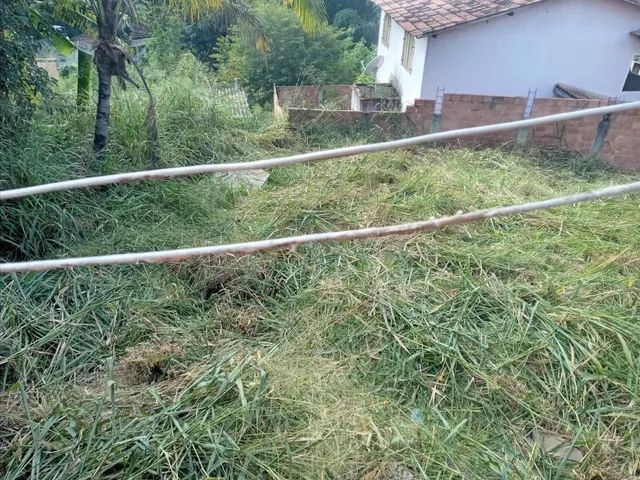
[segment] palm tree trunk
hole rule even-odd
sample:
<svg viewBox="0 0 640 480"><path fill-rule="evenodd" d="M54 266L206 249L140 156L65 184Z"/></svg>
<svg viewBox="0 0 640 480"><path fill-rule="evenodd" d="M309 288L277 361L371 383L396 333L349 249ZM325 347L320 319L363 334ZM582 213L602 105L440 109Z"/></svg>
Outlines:
<svg viewBox="0 0 640 480"><path fill-rule="evenodd" d="M108 140L108 134L110 110L111 83L112 79L111 73L102 68L98 64L98 78L99 82L96 121L93 148L94 153L99 156L103 153L107 146Z"/></svg>
<svg viewBox="0 0 640 480"><path fill-rule="evenodd" d="M78 50L78 63L77 86L77 107L83 107L91 100L91 91L92 63L92 56L85 52Z"/></svg>

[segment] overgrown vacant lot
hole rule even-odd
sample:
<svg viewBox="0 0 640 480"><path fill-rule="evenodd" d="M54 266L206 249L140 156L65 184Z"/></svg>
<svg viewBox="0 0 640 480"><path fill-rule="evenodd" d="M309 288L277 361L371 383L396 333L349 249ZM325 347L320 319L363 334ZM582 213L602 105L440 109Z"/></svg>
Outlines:
<svg viewBox="0 0 640 480"><path fill-rule="evenodd" d="M175 478L288 478L403 479L420 478L623 479L640 475L640 385L640 207L633 196L403 237L347 244L329 244L239 258L213 258L172 265L91 268L1 277L0 470L7 479ZM275 170L263 189L248 189L225 179L211 177L48 195L2 205L2 255L9 260L193 246L417 220L464 210L515 203L630 181L635 177L593 169L582 173L556 156L438 148L387 153ZM186 91L160 93L160 117L167 164L259 157L355 140L338 134L292 133L275 122L218 118ZM4 186L86 174L82 141L88 133L80 118L66 128L55 118L35 132L30 147L7 151L12 161ZM136 134L116 123L113 148L105 171L142 167ZM534 432L561 439L568 448L555 455L528 441ZM123 118L129 97L120 97L113 118ZM569 461L571 447L585 455L580 464Z"/></svg>

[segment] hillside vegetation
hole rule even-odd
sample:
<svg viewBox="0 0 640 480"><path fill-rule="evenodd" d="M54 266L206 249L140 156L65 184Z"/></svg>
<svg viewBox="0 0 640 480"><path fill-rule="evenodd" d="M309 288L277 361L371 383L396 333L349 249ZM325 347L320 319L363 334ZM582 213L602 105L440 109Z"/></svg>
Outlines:
<svg viewBox="0 0 640 480"><path fill-rule="evenodd" d="M458 479L622 479L640 475L638 396L640 392L640 210L635 196L457 227L409 237L316 246L248 256L201 259L178 264L89 268L0 277L0 470L4 479L90 479L101 478ZM630 181L634 177L583 166L564 152L513 153L439 147L390 152L275 170L262 189L251 189L228 179L212 176L53 194L0 204L0 251L4 261L187 247L418 220L463 210L510 204ZM154 78L164 165L246 160L370 140L373 134L291 129L264 112L237 120L211 98L207 78L185 60L170 81ZM38 116L34 128L19 140L3 142L1 188L94 174L96 166L89 164L90 114L60 111ZM145 168L144 95L117 90L114 98L112 147L102 168L103 173ZM572 463L566 454L554 455L528 441L533 431L553 435L585 455L581 463Z"/></svg>

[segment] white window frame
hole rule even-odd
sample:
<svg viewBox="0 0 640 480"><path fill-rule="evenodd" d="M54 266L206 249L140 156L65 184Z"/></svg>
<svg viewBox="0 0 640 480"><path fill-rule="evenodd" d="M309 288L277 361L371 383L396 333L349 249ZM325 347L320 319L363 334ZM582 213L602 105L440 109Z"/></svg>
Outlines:
<svg viewBox="0 0 640 480"><path fill-rule="evenodd" d="M402 58L401 62L404 68L410 73L412 72L413 62L414 58L415 44L415 38L406 31L404 33L402 54Z"/></svg>
<svg viewBox="0 0 640 480"><path fill-rule="evenodd" d="M391 17L387 14L383 12L383 20L382 37L381 39L382 45L388 48L390 44L391 22Z"/></svg>

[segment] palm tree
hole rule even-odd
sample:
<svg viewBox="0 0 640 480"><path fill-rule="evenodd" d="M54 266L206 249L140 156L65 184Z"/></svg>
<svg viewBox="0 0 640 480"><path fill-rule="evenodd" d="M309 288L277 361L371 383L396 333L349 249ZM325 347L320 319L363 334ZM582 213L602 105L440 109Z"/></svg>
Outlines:
<svg viewBox="0 0 640 480"><path fill-rule="evenodd" d="M123 82L128 81L132 82L127 72L126 65L128 60L126 52L117 38L121 23L127 13L135 14L135 10L131 1L119 0L97 0L92 2L97 25L98 41L94 55L94 60L98 73L98 97L93 149L96 154L100 154L106 149L108 141L108 131L110 111L110 100L113 75Z"/></svg>
<svg viewBox="0 0 640 480"><path fill-rule="evenodd" d="M124 85L130 83L137 86L127 73L127 65L131 64L135 67L150 98L150 103L146 123L153 147L152 162L154 161L157 143L157 130L155 124L155 110L153 97L144 77L138 66L132 60L123 41L118 37L126 17L136 19L136 1L129 0L62 0L83 7L94 17L97 31L97 43L93 59L98 71L98 96L93 149L96 156L101 156L108 145L108 134L112 80L114 76ZM259 25L245 0L164 0L171 7L182 10L192 17L198 17L208 12L225 10L233 18L252 27L246 30L255 35L257 48L264 47L265 40L260 33ZM294 10L300 19L304 28L309 31L315 30L324 20L324 8L322 0L283 0L285 4Z"/></svg>

